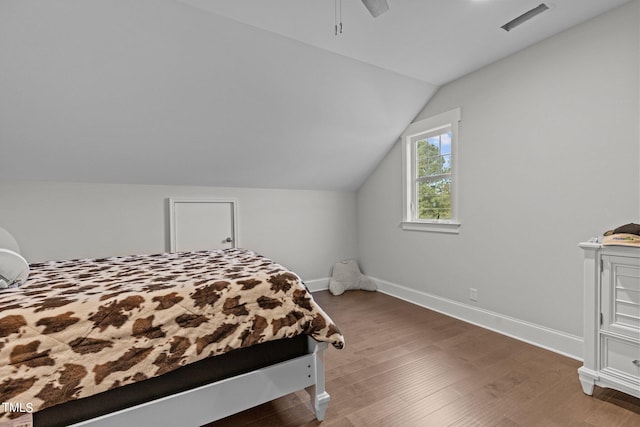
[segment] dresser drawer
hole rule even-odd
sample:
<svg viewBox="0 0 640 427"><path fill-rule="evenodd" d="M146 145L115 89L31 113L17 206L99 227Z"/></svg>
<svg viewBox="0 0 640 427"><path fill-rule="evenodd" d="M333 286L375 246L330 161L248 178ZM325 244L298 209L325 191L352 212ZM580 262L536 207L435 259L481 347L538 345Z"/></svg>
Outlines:
<svg viewBox="0 0 640 427"><path fill-rule="evenodd" d="M603 335L602 338L602 345L601 370L616 376L620 376L626 379L640 384L640 344Z"/></svg>

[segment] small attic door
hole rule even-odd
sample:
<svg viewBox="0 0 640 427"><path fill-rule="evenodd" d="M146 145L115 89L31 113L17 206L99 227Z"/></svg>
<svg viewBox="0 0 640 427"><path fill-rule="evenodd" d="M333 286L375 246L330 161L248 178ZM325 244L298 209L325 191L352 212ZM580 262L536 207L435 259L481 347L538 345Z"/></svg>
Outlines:
<svg viewBox="0 0 640 427"><path fill-rule="evenodd" d="M170 251L175 252L219 249L237 247L237 201L230 199L212 199L208 200L198 199L180 199L170 198L169 202L170 210Z"/></svg>

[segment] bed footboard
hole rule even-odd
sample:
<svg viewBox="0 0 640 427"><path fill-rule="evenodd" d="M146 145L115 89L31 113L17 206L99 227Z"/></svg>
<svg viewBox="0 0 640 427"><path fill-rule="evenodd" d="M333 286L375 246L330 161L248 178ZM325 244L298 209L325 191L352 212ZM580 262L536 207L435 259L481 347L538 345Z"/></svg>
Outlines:
<svg viewBox="0 0 640 427"><path fill-rule="evenodd" d="M74 426L109 427L119 427L123 425L148 426L200 426L289 394L304 389L310 394L312 406L318 420L323 420L330 397L325 389L324 378L324 353L328 343L318 343L309 337L308 354L270 366L139 405L79 423Z"/></svg>

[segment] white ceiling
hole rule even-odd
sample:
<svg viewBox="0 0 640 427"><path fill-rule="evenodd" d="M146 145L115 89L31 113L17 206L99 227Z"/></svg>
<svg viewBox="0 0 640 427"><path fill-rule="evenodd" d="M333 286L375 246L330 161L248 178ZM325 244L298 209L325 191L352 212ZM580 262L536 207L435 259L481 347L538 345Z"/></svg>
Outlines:
<svg viewBox="0 0 640 427"><path fill-rule="evenodd" d="M343 0L344 34L333 36L334 0L1 0L0 9L0 180L30 180L347 190L357 190L440 85L620 3L624 0L553 0L551 10L508 34L497 27L537 4L541 0L389 0L390 11L374 20L358 0Z"/></svg>
<svg viewBox="0 0 640 427"><path fill-rule="evenodd" d="M505 23L544 2L544 0L387 0L390 10L374 19L359 0L337 0L342 6L343 33L336 37L334 29L336 0L178 0L205 10L333 52L436 85L441 85L624 3L629 0L550 0L545 2L551 9L509 32L499 28Z"/></svg>

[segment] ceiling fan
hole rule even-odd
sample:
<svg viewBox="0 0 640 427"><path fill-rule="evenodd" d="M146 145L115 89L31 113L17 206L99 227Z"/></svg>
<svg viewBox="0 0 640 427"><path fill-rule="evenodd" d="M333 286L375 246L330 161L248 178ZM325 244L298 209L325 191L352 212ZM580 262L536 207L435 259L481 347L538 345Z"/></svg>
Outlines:
<svg viewBox="0 0 640 427"><path fill-rule="evenodd" d="M364 5L373 17L375 18L389 10L389 7L386 0L361 0ZM335 20L334 25L335 35L337 36L343 32L342 13L342 0L335 0Z"/></svg>
<svg viewBox="0 0 640 427"><path fill-rule="evenodd" d="M374 18L380 15L389 10L389 7L386 0L361 0L370 13Z"/></svg>

